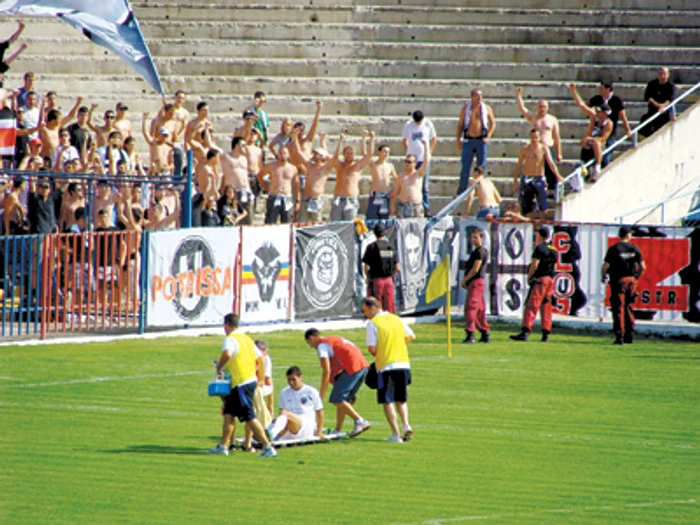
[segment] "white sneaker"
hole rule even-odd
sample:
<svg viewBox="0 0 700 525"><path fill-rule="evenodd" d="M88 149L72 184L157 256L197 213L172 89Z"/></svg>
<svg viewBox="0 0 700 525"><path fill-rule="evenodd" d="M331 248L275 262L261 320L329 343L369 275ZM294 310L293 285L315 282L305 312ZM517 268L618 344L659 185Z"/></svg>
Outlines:
<svg viewBox="0 0 700 525"><path fill-rule="evenodd" d="M402 428L403 432L403 441L406 442L411 440L413 435L413 431L411 427L409 425L408 427L404 427Z"/></svg>
<svg viewBox="0 0 700 525"><path fill-rule="evenodd" d="M275 449L270 445L266 446L268 447L263 448L262 453L258 455L260 456L258 457L276 457L277 453Z"/></svg>
<svg viewBox="0 0 700 525"><path fill-rule="evenodd" d="M396 435L393 435L386 439L385 438L385 442L397 443L401 443L404 441L403 440L400 436Z"/></svg>
<svg viewBox="0 0 700 525"><path fill-rule="evenodd" d="M343 432L334 429L326 434L326 438L329 439L333 439L338 438L343 435Z"/></svg>
<svg viewBox="0 0 700 525"><path fill-rule="evenodd" d="M218 446L212 448L207 451L207 454L214 454L228 456L229 454L228 448L220 444L216 445Z"/></svg>
<svg viewBox="0 0 700 525"><path fill-rule="evenodd" d="M370 429L371 425L367 420L361 419L357 424L356 422L352 431L349 435L350 438L353 438Z"/></svg>

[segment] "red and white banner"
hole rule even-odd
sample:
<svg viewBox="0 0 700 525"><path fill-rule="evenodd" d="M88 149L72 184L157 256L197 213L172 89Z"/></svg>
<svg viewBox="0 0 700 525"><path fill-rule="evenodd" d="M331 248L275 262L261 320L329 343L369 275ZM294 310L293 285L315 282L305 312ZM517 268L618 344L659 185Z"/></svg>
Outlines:
<svg viewBox="0 0 700 525"><path fill-rule="evenodd" d="M240 243L240 227L227 228L200 228L152 232L149 237L148 292L146 326L202 325L222 324L224 316L233 311L235 295L235 265Z"/></svg>
<svg viewBox="0 0 700 525"><path fill-rule="evenodd" d="M9 109L0 110L0 156L15 156L16 129L16 122Z"/></svg>
<svg viewBox="0 0 700 525"><path fill-rule="evenodd" d="M252 227L243 227L242 242L242 269L240 314L242 322L248 323L286 320L290 318L290 305L291 285L290 258L292 238L291 225L276 225L274 226Z"/></svg>

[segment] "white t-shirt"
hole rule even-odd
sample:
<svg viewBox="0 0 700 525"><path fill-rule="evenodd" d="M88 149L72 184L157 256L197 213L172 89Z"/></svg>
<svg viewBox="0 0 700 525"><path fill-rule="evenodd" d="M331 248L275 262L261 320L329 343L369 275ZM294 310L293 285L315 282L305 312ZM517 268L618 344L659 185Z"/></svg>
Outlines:
<svg viewBox="0 0 700 525"><path fill-rule="evenodd" d="M299 415L304 422L303 427L310 425L310 429L315 429L316 423L316 412L323 409L323 404L317 389L305 383L298 391L288 386L280 392L279 401L279 408L287 410L295 414Z"/></svg>
<svg viewBox="0 0 700 525"><path fill-rule="evenodd" d="M370 321L367 323L366 330L366 345L376 347L378 339L378 333L376 325ZM394 369L410 369L410 363L406 362L395 362L389 364L380 371L384 371ZM403 325L405 338L415 338L415 334L407 324L404 319L401 319ZM389 313L385 311L380 311L375 317L383 316Z"/></svg>
<svg viewBox="0 0 700 525"><path fill-rule="evenodd" d="M77 149L73 146L69 146L65 148L59 146L53 150L51 156L52 162L52 166L60 165L59 169L63 170L63 165L67 162L80 159L80 155ZM58 158L60 153L60 159Z"/></svg>
<svg viewBox="0 0 700 525"><path fill-rule="evenodd" d="M418 162L424 161L424 150L422 141L427 139L429 147L432 139L436 137L435 129L430 119L424 118L418 126L412 119L406 122L403 129L402 138L407 140L407 149L406 154L415 156Z"/></svg>
<svg viewBox="0 0 700 525"><path fill-rule="evenodd" d="M39 122L40 109L37 107L30 109L25 109L24 122L26 128L31 129L37 127ZM36 132L29 136L30 140L38 137L40 133Z"/></svg>

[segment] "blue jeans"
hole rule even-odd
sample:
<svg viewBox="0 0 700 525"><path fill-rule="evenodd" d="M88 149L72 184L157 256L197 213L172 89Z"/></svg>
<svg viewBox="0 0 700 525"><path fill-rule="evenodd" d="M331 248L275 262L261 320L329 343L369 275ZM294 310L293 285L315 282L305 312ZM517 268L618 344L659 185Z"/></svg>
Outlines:
<svg viewBox="0 0 700 525"><path fill-rule="evenodd" d="M614 151L610 151L609 153L603 155L602 158L601 167L606 167L612 160ZM603 149L606 149L612 145L616 141L616 137L612 134L606 141L605 145Z"/></svg>
<svg viewBox="0 0 700 525"><path fill-rule="evenodd" d="M468 187L469 182L472 169L472 164L475 153L477 166L481 166L486 170L486 159L488 151L488 143L484 142L483 138L471 138L462 144L461 168L459 185L457 193L459 194L465 191Z"/></svg>
<svg viewBox="0 0 700 525"><path fill-rule="evenodd" d="M430 210L429 191L429 180L431 164L429 163L424 176L422 186L422 202L425 214L428 214ZM421 168L423 164L423 160L419 162L417 162L416 167L417 170Z"/></svg>

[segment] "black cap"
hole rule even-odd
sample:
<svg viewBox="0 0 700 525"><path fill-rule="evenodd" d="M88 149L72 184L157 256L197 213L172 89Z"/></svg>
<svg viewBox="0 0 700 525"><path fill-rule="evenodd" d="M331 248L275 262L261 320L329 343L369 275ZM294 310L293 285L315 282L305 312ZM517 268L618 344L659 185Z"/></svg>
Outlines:
<svg viewBox="0 0 700 525"><path fill-rule="evenodd" d="M382 223L378 223L373 229L374 233L377 238L382 237L386 234L387 229L386 228Z"/></svg>
<svg viewBox="0 0 700 525"><path fill-rule="evenodd" d="M116 109L119 110L129 111L128 110L129 108L124 103L120 102L116 105Z"/></svg>
<svg viewBox="0 0 700 525"><path fill-rule="evenodd" d="M619 238L623 238L626 237L632 233L632 229L631 228L626 226L621 226L618 233L619 234Z"/></svg>
<svg viewBox="0 0 700 525"><path fill-rule="evenodd" d="M243 118L245 119L252 116L257 118L257 114L253 111L252 110L248 110L243 113Z"/></svg>
<svg viewBox="0 0 700 525"><path fill-rule="evenodd" d="M539 228L535 231L544 239L549 239L550 233L549 229L547 227L543 226Z"/></svg>

